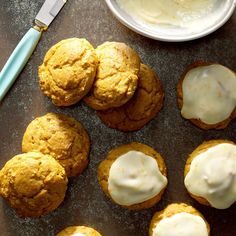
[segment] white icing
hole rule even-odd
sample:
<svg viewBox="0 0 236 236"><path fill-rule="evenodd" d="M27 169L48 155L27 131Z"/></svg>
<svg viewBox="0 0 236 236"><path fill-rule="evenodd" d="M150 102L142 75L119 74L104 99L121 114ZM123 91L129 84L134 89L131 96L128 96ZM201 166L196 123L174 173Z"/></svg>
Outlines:
<svg viewBox="0 0 236 236"><path fill-rule="evenodd" d="M218 64L206 66L201 66L193 69L188 72L185 77L183 83L182 87L183 91L183 106L181 112L182 116L188 119L199 119L203 122L207 124L215 124L223 121L227 119L232 113L236 106L236 75L232 71L227 68L223 66Z"/></svg>
<svg viewBox="0 0 236 236"><path fill-rule="evenodd" d="M227 11L232 3L232 0L189 0L116 0L121 9L127 12L134 20L152 30L158 30L158 28L166 28L170 32L174 33L176 30L183 29L187 32L197 32L201 31L203 27L207 28L216 23L218 19L224 16Z"/></svg>
<svg viewBox="0 0 236 236"><path fill-rule="evenodd" d="M133 17L151 24L161 24L182 25L188 22L199 18L209 13L212 9L214 4L214 0L191 0L193 1L185 0L142 0L117 0L118 4L124 9L132 15Z"/></svg>
<svg viewBox="0 0 236 236"><path fill-rule="evenodd" d="M206 224L203 219L199 216L183 212L174 215L170 217L162 219L156 226L153 230L153 232L152 236L204 236L208 236L208 233Z"/></svg>
<svg viewBox="0 0 236 236"><path fill-rule="evenodd" d="M214 207L220 209L225 209L231 206L236 200L236 145L231 144L227 143L223 143L210 148L206 151L202 153L195 157L190 166L190 170L186 176L184 181L185 185L189 192L193 194L204 198Z"/></svg>
<svg viewBox="0 0 236 236"><path fill-rule="evenodd" d="M157 163L155 159L141 152L135 151L130 151L117 158L113 163L110 169L108 181L108 189L111 196L114 201L118 204L128 206L140 203L150 199L160 193L163 188L167 185L167 178L161 174Z"/></svg>

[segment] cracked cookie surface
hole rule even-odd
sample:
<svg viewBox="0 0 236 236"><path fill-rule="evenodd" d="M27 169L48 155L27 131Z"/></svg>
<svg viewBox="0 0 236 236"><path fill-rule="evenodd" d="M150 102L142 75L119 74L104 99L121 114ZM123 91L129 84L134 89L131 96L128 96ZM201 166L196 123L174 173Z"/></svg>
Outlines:
<svg viewBox="0 0 236 236"><path fill-rule="evenodd" d="M106 42L99 46L95 50L98 57L99 63L94 83L89 93L85 96L84 101L91 107L96 110L102 110L107 109L113 107L118 107L122 105L128 101L133 95L137 87L139 69L140 67L140 59L137 53L131 48L124 43L112 42Z"/></svg>
<svg viewBox="0 0 236 236"><path fill-rule="evenodd" d="M149 67L147 65L141 64L139 75L138 87L133 97L125 104L123 106L102 111L98 111L97 113L101 120L108 126L112 128L118 129L122 131L133 131L141 129L144 125L150 121L161 109L163 105L164 98L164 94L162 86L160 81L155 72Z"/></svg>
<svg viewBox="0 0 236 236"><path fill-rule="evenodd" d="M54 210L61 204L64 199L67 187L67 177L64 169L55 159L48 155L44 155L40 153L31 152L23 154L17 155L7 162L0 172L0 193L2 197L6 199L10 206L15 209L20 216L27 217L38 217Z"/></svg>
<svg viewBox="0 0 236 236"><path fill-rule="evenodd" d="M56 235L57 236L69 236L78 235L76 234L80 235L80 234L84 236L101 236L101 234L94 229L89 227L81 226L72 226L68 227L63 230Z"/></svg>
<svg viewBox="0 0 236 236"><path fill-rule="evenodd" d="M62 106L68 106L76 103L80 100L87 94L91 87L93 83L96 72L98 62L96 54L94 49L92 45L85 39L74 38L70 38L59 42L49 49L49 50L46 54L42 65L40 66L38 71L40 80L40 87L46 96L50 97L55 105Z"/></svg>
<svg viewBox="0 0 236 236"><path fill-rule="evenodd" d="M37 118L30 123L27 128L23 137L22 146L22 152L38 151L44 154L48 154L55 158L65 169L68 177L75 176L81 174L83 170L87 167L88 162L88 158L90 147L90 143L88 134L84 128L81 123L70 117L59 114L49 113L45 115Z"/></svg>

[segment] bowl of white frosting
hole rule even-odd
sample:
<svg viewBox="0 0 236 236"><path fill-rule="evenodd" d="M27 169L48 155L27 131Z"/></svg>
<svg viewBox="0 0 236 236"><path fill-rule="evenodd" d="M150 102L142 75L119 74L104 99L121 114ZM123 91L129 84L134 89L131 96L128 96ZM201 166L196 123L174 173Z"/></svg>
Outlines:
<svg viewBox="0 0 236 236"><path fill-rule="evenodd" d="M230 17L233 13L236 5L236 0L106 0L107 5L120 22L127 26L127 27L140 34L153 39L164 41L176 42L181 41L187 41L200 38L213 32L223 25Z"/></svg>

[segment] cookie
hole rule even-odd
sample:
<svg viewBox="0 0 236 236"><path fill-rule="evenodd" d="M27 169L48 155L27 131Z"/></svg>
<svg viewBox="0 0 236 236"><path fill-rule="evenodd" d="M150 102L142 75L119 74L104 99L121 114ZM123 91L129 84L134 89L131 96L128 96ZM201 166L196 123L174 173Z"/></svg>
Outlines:
<svg viewBox="0 0 236 236"><path fill-rule="evenodd" d="M55 159L48 155L44 155L40 153L30 152L23 154L17 155L7 162L0 172L0 195L8 202L11 207L15 209L16 213L23 217L38 217L54 210L61 204L64 199L67 187L67 177L64 169Z"/></svg>
<svg viewBox="0 0 236 236"><path fill-rule="evenodd" d="M164 210L155 213L151 221L149 229L149 236L167 236L165 235L177 236L181 235L184 236L200 236L198 235L205 236L210 236L210 227L208 223L200 212L199 212L193 207L183 203L178 203L168 205Z"/></svg>
<svg viewBox="0 0 236 236"><path fill-rule="evenodd" d="M219 209L225 209L231 206L236 200L235 191L236 193L236 182L235 178L236 174L236 146L233 142L226 140L211 140L206 142L205 142L196 148L189 156L186 162L184 175L185 177L184 184L191 196L200 203L209 206Z"/></svg>
<svg viewBox="0 0 236 236"><path fill-rule="evenodd" d="M66 39L59 42L49 49L44 59L43 64L39 68L38 73L39 75L40 87L44 94L50 98L51 98L53 103L58 106L69 106L78 102L87 94L91 87L93 83L95 77L98 60L95 51L93 47L86 39L74 38L69 38L71 39Z"/></svg>
<svg viewBox="0 0 236 236"><path fill-rule="evenodd" d="M133 97L126 103L123 106L102 111L97 111L97 113L100 118L107 126L123 131L134 131L140 129L152 119L154 118L156 114L160 111L163 105L164 97L164 92L160 81L158 77L154 71L149 67L147 65L141 64L139 75L138 86L136 91Z"/></svg>
<svg viewBox="0 0 236 236"><path fill-rule="evenodd" d="M230 121L236 117L236 96L235 92L236 88L236 74L229 69L219 64L198 61L187 68L180 80L177 87L177 97L178 105L181 110L181 114L184 118L190 120L195 125L204 130L213 129L224 129L230 122Z"/></svg>
<svg viewBox="0 0 236 236"><path fill-rule="evenodd" d="M63 230L56 235L57 236L102 236L101 234L94 229L89 227L81 226L72 226L68 227Z"/></svg>
<svg viewBox="0 0 236 236"><path fill-rule="evenodd" d="M154 205L159 201L167 185L167 172L165 164L160 154L150 147L144 144L134 142L132 143L126 144L111 150L108 154L105 160L100 163L98 170L98 179L101 187L105 194L115 203L131 210L139 210L152 207Z"/></svg>
<svg viewBox="0 0 236 236"><path fill-rule="evenodd" d="M65 169L68 177L75 176L81 174L87 166L88 162L88 157L90 148L90 144L89 137L87 133L82 124L74 119L64 115L51 113L47 114L37 118L30 123L27 128L24 134L22 142L22 152L36 151L40 152L44 154L48 154L55 158Z"/></svg>
<svg viewBox="0 0 236 236"><path fill-rule="evenodd" d="M118 107L126 103L133 95L137 87L138 80L138 76L140 65L140 59L137 53L132 49L124 43L112 42L107 42L97 47L96 52L98 57L99 63L96 76L95 81L92 88L84 100L89 106L96 110L103 110L108 109L114 107Z"/></svg>

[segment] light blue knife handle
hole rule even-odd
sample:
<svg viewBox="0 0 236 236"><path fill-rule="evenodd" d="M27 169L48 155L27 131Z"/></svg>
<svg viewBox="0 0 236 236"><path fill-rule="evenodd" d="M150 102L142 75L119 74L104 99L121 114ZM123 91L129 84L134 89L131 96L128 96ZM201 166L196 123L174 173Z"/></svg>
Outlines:
<svg viewBox="0 0 236 236"><path fill-rule="evenodd" d="M0 73L0 101L2 100L16 79L22 70L32 54L34 50L37 45L42 33L33 28L31 28L24 36L16 47L5 65Z"/></svg>

